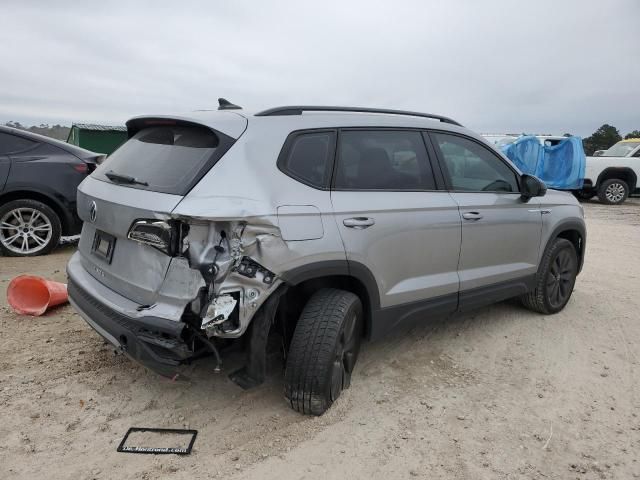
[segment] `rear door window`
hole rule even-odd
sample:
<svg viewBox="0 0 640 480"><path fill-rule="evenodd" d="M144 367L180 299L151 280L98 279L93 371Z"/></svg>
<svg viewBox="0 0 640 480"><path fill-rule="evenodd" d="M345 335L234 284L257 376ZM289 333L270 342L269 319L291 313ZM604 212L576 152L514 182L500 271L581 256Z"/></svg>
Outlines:
<svg viewBox="0 0 640 480"><path fill-rule="evenodd" d="M338 150L335 183L335 190L381 190L392 191L415 190L436 190L436 185L421 132L394 130L341 130Z"/></svg>
<svg viewBox="0 0 640 480"><path fill-rule="evenodd" d="M93 174L95 178L120 184L128 187L145 189L160 192L181 195L185 195L216 162L233 143L233 139L205 127L176 125L151 126L141 130L114 152ZM110 179L106 174L116 174L121 177L128 177L136 183Z"/></svg>

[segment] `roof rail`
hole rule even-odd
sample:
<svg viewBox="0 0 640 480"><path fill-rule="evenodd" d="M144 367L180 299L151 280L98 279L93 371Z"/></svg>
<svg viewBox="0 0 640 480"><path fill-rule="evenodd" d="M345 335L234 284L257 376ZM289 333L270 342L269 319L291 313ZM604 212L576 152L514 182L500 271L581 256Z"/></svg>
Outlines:
<svg viewBox="0 0 640 480"><path fill-rule="evenodd" d="M255 116L273 116L300 115L304 112L316 111L320 112L324 111L329 112L346 112L369 113L387 114L402 115L434 119L444 123L454 124L452 125L462 126L460 123L450 118L439 115L424 113L409 111L386 109L355 107L325 106L283 106L269 109L256 113Z"/></svg>

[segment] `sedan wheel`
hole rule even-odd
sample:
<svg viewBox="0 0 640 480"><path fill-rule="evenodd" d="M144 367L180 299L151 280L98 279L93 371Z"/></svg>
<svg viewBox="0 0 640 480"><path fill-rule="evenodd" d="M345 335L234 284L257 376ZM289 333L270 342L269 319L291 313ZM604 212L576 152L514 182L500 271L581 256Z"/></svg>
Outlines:
<svg viewBox="0 0 640 480"><path fill-rule="evenodd" d="M56 246L60 237L60 222L56 214L48 207L40 202L29 200L17 200L3 206L0 210L0 252L11 256L33 256L46 253Z"/></svg>

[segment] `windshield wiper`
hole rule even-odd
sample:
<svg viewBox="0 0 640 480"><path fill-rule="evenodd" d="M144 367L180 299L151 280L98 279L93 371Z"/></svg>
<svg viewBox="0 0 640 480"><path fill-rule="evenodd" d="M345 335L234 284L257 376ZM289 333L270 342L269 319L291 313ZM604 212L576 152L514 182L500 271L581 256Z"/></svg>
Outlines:
<svg viewBox="0 0 640 480"><path fill-rule="evenodd" d="M118 183L135 184L144 186L148 186L147 182L140 181L135 178L131 176L116 173L112 171L110 171L104 174L111 180Z"/></svg>

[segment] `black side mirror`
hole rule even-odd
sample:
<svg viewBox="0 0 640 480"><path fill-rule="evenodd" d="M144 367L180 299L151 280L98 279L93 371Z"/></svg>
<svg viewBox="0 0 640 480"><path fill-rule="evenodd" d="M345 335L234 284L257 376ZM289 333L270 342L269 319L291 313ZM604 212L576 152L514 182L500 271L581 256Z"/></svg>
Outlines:
<svg viewBox="0 0 640 480"><path fill-rule="evenodd" d="M534 197L543 196L546 194L547 188L545 184L541 180L534 176L527 174L523 174L521 178L521 198L524 202L528 202L530 198Z"/></svg>

